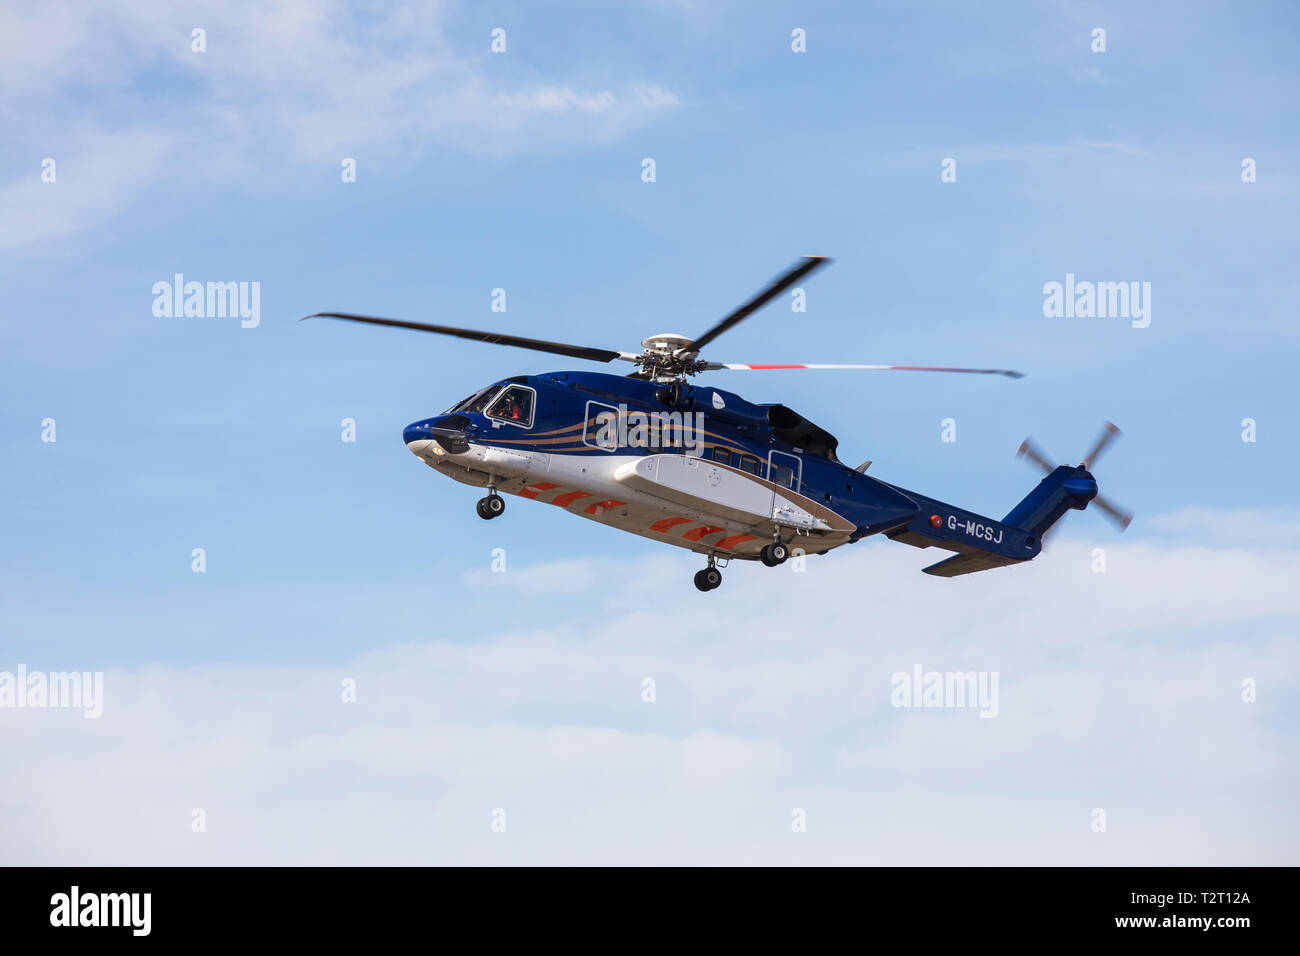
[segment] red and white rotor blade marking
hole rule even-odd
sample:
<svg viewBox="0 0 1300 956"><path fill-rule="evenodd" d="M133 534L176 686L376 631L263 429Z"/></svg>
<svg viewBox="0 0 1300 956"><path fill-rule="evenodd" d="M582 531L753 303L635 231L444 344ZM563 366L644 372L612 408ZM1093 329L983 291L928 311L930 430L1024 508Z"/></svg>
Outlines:
<svg viewBox="0 0 1300 956"><path fill-rule="evenodd" d="M710 363L709 369L746 370L786 370L793 369L816 370L893 370L1001 375L1012 378L1021 378L1024 374L1013 370L899 365L869 364L761 364L739 363Z"/></svg>

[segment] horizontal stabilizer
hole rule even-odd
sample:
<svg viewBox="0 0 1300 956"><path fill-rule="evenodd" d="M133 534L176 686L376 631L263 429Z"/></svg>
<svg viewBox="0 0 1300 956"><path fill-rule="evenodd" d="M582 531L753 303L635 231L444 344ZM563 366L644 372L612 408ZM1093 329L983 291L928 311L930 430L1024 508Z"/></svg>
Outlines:
<svg viewBox="0 0 1300 956"><path fill-rule="evenodd" d="M923 569L925 573L938 576L951 577L1021 563L1022 559L1016 559L985 551L958 554Z"/></svg>

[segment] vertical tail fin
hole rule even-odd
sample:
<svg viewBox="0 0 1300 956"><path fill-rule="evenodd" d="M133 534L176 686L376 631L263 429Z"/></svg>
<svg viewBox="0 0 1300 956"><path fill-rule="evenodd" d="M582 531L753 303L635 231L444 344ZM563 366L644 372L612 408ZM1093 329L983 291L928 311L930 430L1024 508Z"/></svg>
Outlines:
<svg viewBox="0 0 1300 956"><path fill-rule="evenodd" d="M1040 537L1070 509L1083 510L1098 493L1096 481L1084 466L1061 465L1054 469L1020 502L1003 518L1003 523L1029 532Z"/></svg>
<svg viewBox="0 0 1300 956"><path fill-rule="evenodd" d="M1046 478L1003 519L1005 523L1035 534L1040 538L1070 509L1083 510L1094 500L1101 511L1124 531L1133 518L1132 513L1101 497L1090 468L1110 444L1123 433L1112 422L1104 422L1098 438L1078 466L1053 466L1047 456L1028 437L1020 446L1016 457L1026 457L1046 472Z"/></svg>

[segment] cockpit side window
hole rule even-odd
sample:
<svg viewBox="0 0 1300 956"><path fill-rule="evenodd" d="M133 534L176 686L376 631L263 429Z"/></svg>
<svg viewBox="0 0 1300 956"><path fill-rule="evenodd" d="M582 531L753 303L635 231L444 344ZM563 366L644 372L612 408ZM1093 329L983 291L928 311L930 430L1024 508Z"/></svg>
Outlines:
<svg viewBox="0 0 1300 956"><path fill-rule="evenodd" d="M459 401L448 407L442 414L450 414L455 412L464 405L471 401L474 396L469 397Z"/></svg>
<svg viewBox="0 0 1300 956"><path fill-rule="evenodd" d="M533 419L534 405L534 391L528 386L512 385L490 404L486 413L488 417L503 420L525 428L531 427Z"/></svg>
<svg viewBox="0 0 1300 956"><path fill-rule="evenodd" d="M481 389L448 410L447 414L455 412L481 413L491 398L500 390L501 386L494 384Z"/></svg>

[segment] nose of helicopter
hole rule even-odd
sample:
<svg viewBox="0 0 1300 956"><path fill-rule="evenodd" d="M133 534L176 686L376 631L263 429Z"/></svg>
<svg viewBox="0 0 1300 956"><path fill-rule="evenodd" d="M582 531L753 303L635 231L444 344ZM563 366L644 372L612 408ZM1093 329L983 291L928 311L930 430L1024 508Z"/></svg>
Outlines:
<svg viewBox="0 0 1300 956"><path fill-rule="evenodd" d="M430 454L430 450L434 443L430 421L423 420L407 425L403 432L403 440L410 451L418 457L424 458L426 454Z"/></svg>
<svg viewBox="0 0 1300 956"><path fill-rule="evenodd" d="M471 449L466 435L471 421L464 416L452 414L423 420L410 424L404 429L403 438L409 450L426 461L446 455L453 456L463 454Z"/></svg>

